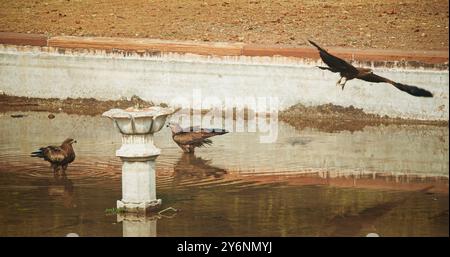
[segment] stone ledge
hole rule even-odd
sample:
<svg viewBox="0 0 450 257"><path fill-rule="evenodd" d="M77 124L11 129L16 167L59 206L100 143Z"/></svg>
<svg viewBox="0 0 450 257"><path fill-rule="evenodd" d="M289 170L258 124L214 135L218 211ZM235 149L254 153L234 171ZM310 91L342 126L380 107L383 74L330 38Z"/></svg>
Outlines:
<svg viewBox="0 0 450 257"><path fill-rule="evenodd" d="M39 46L47 46L47 38L45 35L39 34L13 33L15 32L0 32L0 44L24 45Z"/></svg>
<svg viewBox="0 0 450 257"><path fill-rule="evenodd" d="M449 57L448 51L411 51L389 50L367 49L364 50L347 48L323 47L331 53L348 60L353 60L365 62L369 61L372 62L398 61L415 62L420 62L432 64L437 64L448 63ZM285 48L283 47L255 45L245 45L243 48L243 55L248 56L275 56L294 57L314 59L319 59L320 57L317 50L313 47Z"/></svg>
<svg viewBox="0 0 450 257"><path fill-rule="evenodd" d="M183 41L168 41L153 39L116 38L90 37L78 37L66 36L64 37L53 37L48 40L48 46L52 47L73 48L88 48L110 50L118 49L132 51L149 51L162 52L185 53L204 55L233 56L237 56L242 55L242 50L243 44L237 43L207 43Z"/></svg>
<svg viewBox="0 0 450 257"><path fill-rule="evenodd" d="M46 46L64 49L64 48L87 49L97 49L109 51L119 50L135 52L164 52L205 55L224 56L256 56L265 57L280 56L287 57L304 58L316 60L320 58L316 49L312 47L298 47L298 48L237 43L205 42L183 41L171 41L154 39L138 38L118 38L96 37L57 36L48 38L43 35L4 32L0 32L0 44ZM330 47L329 51L345 59L363 62L407 62L419 66L423 64L443 64L448 65L449 55L449 51L409 51L389 50L367 49L366 50L346 48L336 48Z"/></svg>

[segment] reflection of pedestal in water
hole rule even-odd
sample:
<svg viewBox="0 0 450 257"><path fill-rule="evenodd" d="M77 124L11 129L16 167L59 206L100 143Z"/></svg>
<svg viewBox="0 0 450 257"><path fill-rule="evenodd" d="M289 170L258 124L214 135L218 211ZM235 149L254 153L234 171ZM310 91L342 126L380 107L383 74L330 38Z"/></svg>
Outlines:
<svg viewBox="0 0 450 257"><path fill-rule="evenodd" d="M157 221L158 217L157 215L153 216L145 216L127 213L123 214L117 214L117 222L122 222L123 230L123 237L157 237Z"/></svg>
<svg viewBox="0 0 450 257"><path fill-rule="evenodd" d="M120 208L127 212L139 212L151 210L158 208L161 204L161 199L156 199L155 162L160 153L160 149L155 146L153 142L153 134L157 132L164 126L167 116L173 113L173 109L158 107L152 107L144 109L130 109L125 110L117 109L112 109L102 114L112 119L122 135L122 147L116 151L116 156L120 157L123 162L122 171L122 199L117 202L117 208Z"/></svg>

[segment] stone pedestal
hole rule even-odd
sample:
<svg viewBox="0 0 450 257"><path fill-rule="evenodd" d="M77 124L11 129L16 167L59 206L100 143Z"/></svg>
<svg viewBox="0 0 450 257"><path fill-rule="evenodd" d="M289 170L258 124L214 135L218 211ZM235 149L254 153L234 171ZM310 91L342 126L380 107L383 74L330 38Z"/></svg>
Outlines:
<svg viewBox="0 0 450 257"><path fill-rule="evenodd" d="M117 208L121 208L130 212L136 212L152 210L156 210L161 204L161 199L156 199L156 186L155 161L160 153L160 149L156 148L153 143L153 134L131 135L122 134L122 147L116 151L116 156L120 157L123 162L122 169L122 199L117 201Z"/></svg>
<svg viewBox="0 0 450 257"><path fill-rule="evenodd" d="M117 208L123 208L129 211L133 211L157 209L161 204L161 199L156 199L156 190L154 160L149 161L142 161L138 162L128 161L124 161L122 169L122 199L117 201Z"/></svg>
<svg viewBox="0 0 450 257"><path fill-rule="evenodd" d="M116 151L116 156L120 157L123 162L122 169L122 199L117 201L117 207L127 212L145 212L158 209L161 204L161 199L156 198L155 160L160 154L160 150L154 145L153 138L153 134L160 130L163 126L168 115L172 114L173 110L169 108L155 107L137 110L133 109L122 110L118 109L113 109L106 112L102 115L112 119L122 136L122 147Z"/></svg>

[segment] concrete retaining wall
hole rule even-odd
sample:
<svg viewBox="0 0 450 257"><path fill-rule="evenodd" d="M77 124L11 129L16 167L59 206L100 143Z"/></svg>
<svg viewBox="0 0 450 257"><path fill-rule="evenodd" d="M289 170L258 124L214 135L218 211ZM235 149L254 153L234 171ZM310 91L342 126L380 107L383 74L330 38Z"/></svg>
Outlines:
<svg viewBox="0 0 450 257"><path fill-rule="evenodd" d="M260 56L253 56L247 50L247 55L227 55L227 45L210 46L213 55L198 52L191 55L189 48L184 48L177 53L166 47L164 53L149 47L135 50L144 43L149 45L149 40L126 49L134 51L116 51L117 45L109 45L103 50L90 47L95 49L78 49L89 46L76 44L68 40L57 39L48 41L55 45L51 47L0 45L0 90L7 94L21 96L51 98L93 98L105 100L137 95L147 101L170 103L177 95L192 99L193 89L200 89L203 96L217 96L224 101L226 97L257 96L279 97L281 110L298 103L309 105L332 104L362 108L367 112L396 117L431 120L449 120L449 86L448 57L430 54L417 57L421 62L406 58L407 62L393 62L393 53L385 55L387 61L383 63L383 58L379 58L372 62L364 59L365 55L361 55L359 59L353 56L353 63L372 67L376 73L402 83L419 86L431 91L435 96L431 98L414 97L400 91L388 84L374 84L356 80L348 82L344 91L335 86L338 75L315 68L321 62L317 57L311 58L272 56L268 50ZM236 52L236 44L232 50Z"/></svg>

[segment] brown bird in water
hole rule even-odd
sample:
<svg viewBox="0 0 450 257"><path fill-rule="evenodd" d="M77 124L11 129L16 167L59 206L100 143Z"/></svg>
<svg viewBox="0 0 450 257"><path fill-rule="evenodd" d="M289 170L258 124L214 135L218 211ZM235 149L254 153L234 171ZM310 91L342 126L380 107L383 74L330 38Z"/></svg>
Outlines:
<svg viewBox="0 0 450 257"><path fill-rule="evenodd" d="M72 144L77 142L74 139L68 138L59 146L52 146L42 147L37 151L31 153L31 157L35 157L42 158L50 163L52 168L55 173L61 168L63 173L64 173L70 163L74 161L75 157L75 153L73 149Z"/></svg>
<svg viewBox="0 0 450 257"><path fill-rule="evenodd" d="M311 40L308 40L312 45L316 47L319 51L320 56L324 63L328 65L329 67L318 66L318 68L336 73L340 73L341 78L337 81L336 85L340 85L343 91L346 81L354 79L359 79L370 82L377 83L388 83L392 85L398 89L407 93L414 96L423 97L433 97L432 93L424 89L413 86L403 84L395 82L386 78L374 74L372 70L367 68L358 68L353 66L344 60L332 55Z"/></svg>
<svg viewBox="0 0 450 257"><path fill-rule="evenodd" d="M213 129L197 128L191 127L183 129L179 124L173 123L169 123L167 126L171 128L172 133L172 137L176 144L186 153L194 153L196 147L201 147L212 144L212 141L208 138L213 136L226 134L228 132L222 129Z"/></svg>

